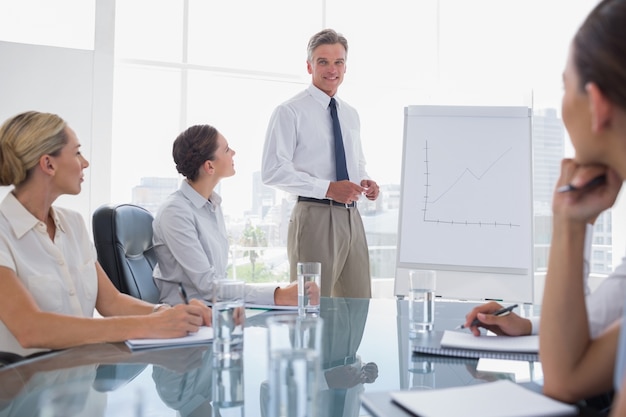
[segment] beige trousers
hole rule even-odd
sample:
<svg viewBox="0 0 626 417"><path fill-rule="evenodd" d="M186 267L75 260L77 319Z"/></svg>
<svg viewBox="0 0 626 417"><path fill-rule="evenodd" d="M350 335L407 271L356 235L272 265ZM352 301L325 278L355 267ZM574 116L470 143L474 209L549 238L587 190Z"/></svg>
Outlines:
<svg viewBox="0 0 626 417"><path fill-rule="evenodd" d="M290 265L290 281L297 280L296 269L297 262L322 262L321 280L321 295L329 297L371 298L371 284L368 248L362 220L357 208L348 208L311 202L297 202L292 212L288 232L288 254Z"/></svg>

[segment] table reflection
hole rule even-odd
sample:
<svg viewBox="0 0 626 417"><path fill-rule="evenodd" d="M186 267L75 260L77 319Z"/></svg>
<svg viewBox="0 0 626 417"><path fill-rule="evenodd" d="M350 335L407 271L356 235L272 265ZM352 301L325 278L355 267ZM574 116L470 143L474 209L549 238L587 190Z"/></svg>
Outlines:
<svg viewBox="0 0 626 417"><path fill-rule="evenodd" d="M182 417L199 416L212 416L212 390L213 366L212 362L213 358L211 348L203 352L200 366L191 369L185 372L180 372L157 366L153 366L152 375L158 395L165 404L172 409L178 411Z"/></svg>
<svg viewBox="0 0 626 417"><path fill-rule="evenodd" d="M320 393L320 404L328 406L321 409L324 415L341 417L358 416L360 408L360 395L364 390L364 384L372 384L378 377L378 365L374 362L369 362L357 354L361 343L368 315L370 299L359 299L327 298L321 300L320 315L324 321L322 364L322 377Z"/></svg>
<svg viewBox="0 0 626 417"><path fill-rule="evenodd" d="M4 417L55 416L67 415L78 416L96 416L103 415L106 405L106 394L94 390L92 385L96 377L96 365L91 365L39 373L33 376L13 398L0 400L0 416Z"/></svg>
<svg viewBox="0 0 626 417"><path fill-rule="evenodd" d="M247 310L243 359L216 362L210 346L188 347L131 352L122 344L108 344L83 346L0 369L0 417L44 417L38 410L57 387L70 387L66 402L73 407L74 416L146 416L258 417L266 414L268 357L266 318L276 314L298 314L294 312ZM424 389L460 386L504 378L518 378L518 374L499 365L495 368L480 367L477 360L434 357L412 354L411 341L407 335L408 323L407 304L404 300L321 298L320 316L324 322L322 338L322 361L319 393L320 417L348 417L368 415L361 406L360 395L370 392L383 392L404 389ZM443 330L454 328L471 308L471 304L437 300L434 329ZM536 363L532 380L540 373L540 366Z"/></svg>

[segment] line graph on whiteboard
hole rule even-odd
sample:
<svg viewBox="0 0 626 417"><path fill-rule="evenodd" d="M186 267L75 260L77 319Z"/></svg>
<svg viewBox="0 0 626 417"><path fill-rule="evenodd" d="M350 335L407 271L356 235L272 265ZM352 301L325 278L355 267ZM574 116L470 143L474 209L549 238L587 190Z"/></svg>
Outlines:
<svg viewBox="0 0 626 417"><path fill-rule="evenodd" d="M452 166L446 165L441 161L437 164L437 158L430 159L431 155L428 141L426 140L423 147L424 163L423 179L424 191L422 213L422 222L437 225L489 228L521 228L520 222L512 218L517 216L500 206L499 209L493 210L493 204L481 204L481 202L493 202L494 184L501 184L503 180L502 176L511 175L510 168L507 164L511 164L513 147L504 147L473 166L465 166L457 160ZM507 199L506 194L498 197ZM505 191L502 187L498 187L501 192Z"/></svg>
<svg viewBox="0 0 626 417"><path fill-rule="evenodd" d="M398 265L408 268L444 269L449 270L526 276L532 268L533 201L532 196L532 151L530 111L524 107L418 106L411 106L406 109L399 225Z"/></svg>

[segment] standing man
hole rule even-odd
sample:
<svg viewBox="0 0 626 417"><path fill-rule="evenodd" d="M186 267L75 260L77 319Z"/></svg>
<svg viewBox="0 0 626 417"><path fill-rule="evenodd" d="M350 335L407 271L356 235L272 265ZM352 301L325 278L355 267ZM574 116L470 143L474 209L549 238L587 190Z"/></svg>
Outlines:
<svg viewBox="0 0 626 417"><path fill-rule="evenodd" d="M307 68L313 82L308 88L277 107L271 117L267 131L262 163L262 179L265 184L273 186L297 196L297 203L292 212L288 233L288 251L291 281L296 280L296 262L317 261L322 263L321 296L371 298L371 286L368 249L363 224L357 208L357 201L362 193L370 200L376 200L380 188L366 173L360 138L360 122L357 110L335 96L345 74L348 47L346 38L331 29L326 29L312 36L308 45Z"/></svg>

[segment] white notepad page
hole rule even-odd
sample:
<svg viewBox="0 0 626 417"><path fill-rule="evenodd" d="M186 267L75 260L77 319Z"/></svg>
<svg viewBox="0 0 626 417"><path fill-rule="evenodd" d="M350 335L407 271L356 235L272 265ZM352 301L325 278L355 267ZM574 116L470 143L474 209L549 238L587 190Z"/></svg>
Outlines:
<svg viewBox="0 0 626 417"><path fill-rule="evenodd" d="M391 397L393 401L411 413L423 417L477 416L478 417L538 417L574 415L578 413L577 407L557 401L538 393L534 392L508 380L502 380L494 382L459 387L417 391L410 391L392 392Z"/></svg>
<svg viewBox="0 0 626 417"><path fill-rule="evenodd" d="M213 338L213 327L201 326L197 332L188 334L187 336L175 338L163 338L141 339L131 339L126 341L126 345L133 350L153 348L161 347L190 345L207 344L211 342Z"/></svg>
<svg viewBox="0 0 626 417"><path fill-rule="evenodd" d="M512 336L475 336L470 333L446 330L441 340L441 346L445 348L456 348L476 350L507 352L518 352L537 353L539 350L539 336L535 335L511 337Z"/></svg>

